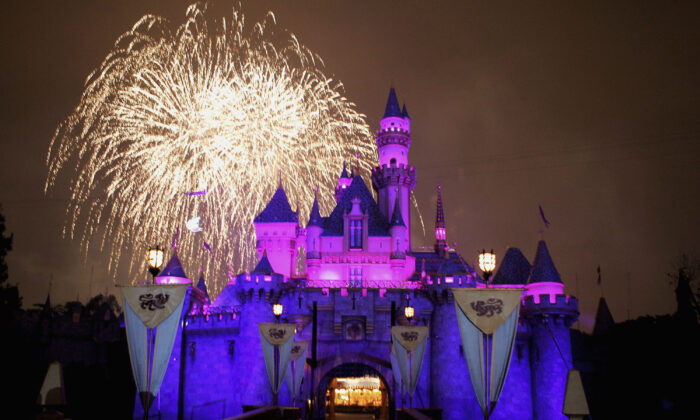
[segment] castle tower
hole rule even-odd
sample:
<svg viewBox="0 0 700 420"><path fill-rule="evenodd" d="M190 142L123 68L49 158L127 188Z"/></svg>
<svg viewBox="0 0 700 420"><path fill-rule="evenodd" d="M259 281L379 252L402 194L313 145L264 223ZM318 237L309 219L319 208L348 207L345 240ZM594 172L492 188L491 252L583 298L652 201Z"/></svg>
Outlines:
<svg viewBox="0 0 700 420"><path fill-rule="evenodd" d="M241 404L261 404L266 405L272 403L272 392L267 378L260 340L258 324L262 322L274 322L275 318L272 311L272 306L277 300L284 281L283 275L275 271L266 251L264 251L256 267L248 274L240 274L236 280L236 290L241 308L239 334L236 339L236 354L234 372L246 372L246 380L238 389L238 396Z"/></svg>
<svg viewBox="0 0 700 420"><path fill-rule="evenodd" d="M437 206L436 210L435 233L436 240L434 245L435 251L439 256L444 257L448 248L448 245L446 239L446 226L442 200L441 193L441 186L442 185L438 184L437 189Z"/></svg>
<svg viewBox="0 0 700 420"><path fill-rule="evenodd" d="M378 147L379 157L379 166L375 167L372 172L373 187L377 192L379 209L387 220L391 220L397 197L399 197L402 217L406 225L408 244L410 250L410 193L415 186L416 180L415 168L408 165L408 154L411 142L410 133L410 118L405 107L401 110L393 86L390 91L384 115L380 122L380 128L377 132L376 142Z"/></svg>
<svg viewBox="0 0 700 420"><path fill-rule="evenodd" d="M555 267L544 240L540 240L526 289L525 296L521 310L521 317L528 322L531 330L531 361L533 406L534 420L557 419L566 419L562 412L568 370L573 367L572 360L570 335L569 328L578 317L578 307L576 299L563 294L563 283Z"/></svg>
<svg viewBox="0 0 700 420"><path fill-rule="evenodd" d="M256 248L260 257L266 251L269 261L275 272L281 274L287 279L296 273L298 227L298 215L292 210L285 192L280 181L280 185L265 208L254 220L254 225L256 233Z"/></svg>

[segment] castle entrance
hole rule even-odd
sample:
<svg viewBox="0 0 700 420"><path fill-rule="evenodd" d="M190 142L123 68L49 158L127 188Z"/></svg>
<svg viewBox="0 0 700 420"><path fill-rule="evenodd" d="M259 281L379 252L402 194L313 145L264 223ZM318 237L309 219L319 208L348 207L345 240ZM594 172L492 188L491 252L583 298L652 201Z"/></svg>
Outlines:
<svg viewBox="0 0 700 420"><path fill-rule="evenodd" d="M320 395L324 395L324 420L388 420L390 408L389 390L384 380L376 370L366 365L357 363L348 363L336 367L326 374L320 384Z"/></svg>

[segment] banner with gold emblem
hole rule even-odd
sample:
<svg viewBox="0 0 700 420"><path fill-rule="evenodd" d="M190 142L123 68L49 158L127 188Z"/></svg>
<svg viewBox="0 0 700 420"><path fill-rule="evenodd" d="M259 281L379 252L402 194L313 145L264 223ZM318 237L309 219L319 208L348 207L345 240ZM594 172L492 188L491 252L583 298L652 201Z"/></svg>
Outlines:
<svg viewBox="0 0 700 420"><path fill-rule="evenodd" d="M295 324L259 323L260 338L267 372L272 389L276 401L278 392L285 375L294 342L295 328Z"/></svg>
<svg viewBox="0 0 700 420"><path fill-rule="evenodd" d="M128 345L133 374L142 405L146 413L159 391L169 361L176 335L188 285L149 285L145 286L125 286L120 288L122 293Z"/></svg>
<svg viewBox="0 0 700 420"><path fill-rule="evenodd" d="M392 326L391 328L393 347L392 357L396 358L395 365L400 373L401 381L411 401L417 385L418 378L422 364L426 347L428 334L428 327L424 326Z"/></svg>
<svg viewBox="0 0 700 420"><path fill-rule="evenodd" d="M492 412L500 395L510 363L517 330L520 303L523 289L510 289L489 288L485 289L452 289L454 297L461 338L472 384L481 408L485 417Z"/></svg>
<svg viewBox="0 0 700 420"><path fill-rule="evenodd" d="M289 368L287 372L286 380L292 396L293 405L295 405L301 386L301 382L304 374L304 370L309 342L307 341L298 341L293 343L290 353L290 359Z"/></svg>

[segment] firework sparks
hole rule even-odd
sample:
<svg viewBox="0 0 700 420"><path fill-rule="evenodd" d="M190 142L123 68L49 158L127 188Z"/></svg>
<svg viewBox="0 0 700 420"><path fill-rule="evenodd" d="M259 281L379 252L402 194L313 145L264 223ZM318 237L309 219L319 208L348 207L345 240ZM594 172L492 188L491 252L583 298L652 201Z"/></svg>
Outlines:
<svg viewBox="0 0 700 420"><path fill-rule="evenodd" d="M344 160L359 153L358 164L366 175L377 155L365 118L342 94L342 84L323 75L321 59L298 42L294 35L286 35L284 44L272 40L276 25L272 12L246 32L244 16L234 9L231 19L211 20L206 15L206 6L195 5L188 7L185 23L175 29L165 18L145 16L120 38L102 64L87 79L81 99L73 113L57 128L49 148L46 190L52 190L61 172L72 171L65 235L79 239L87 256L88 248L97 246L108 254L108 269L112 274L124 263L133 279L143 266L143 253L149 244L164 242L193 215L201 215L208 241L216 248L214 261L202 254L202 238L186 230L178 242L180 256L191 274L200 266L206 267L211 288L216 295L227 282L227 272L251 269L255 259L253 220L277 188L279 172L292 205L298 206L301 216L308 214L317 184L329 194L319 194L321 207L328 213L333 203L331 192Z"/></svg>

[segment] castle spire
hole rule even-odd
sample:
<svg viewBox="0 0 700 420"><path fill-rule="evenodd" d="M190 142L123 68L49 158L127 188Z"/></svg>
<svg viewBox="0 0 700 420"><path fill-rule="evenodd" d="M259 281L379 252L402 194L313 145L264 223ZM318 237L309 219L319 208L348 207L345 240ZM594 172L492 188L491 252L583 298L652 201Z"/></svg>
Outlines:
<svg viewBox="0 0 700 420"><path fill-rule="evenodd" d="M389 95L386 106L385 111L383 118L394 117L402 117L402 113L396 94L395 90L392 85L390 89Z"/></svg>
<svg viewBox="0 0 700 420"><path fill-rule="evenodd" d="M441 192L441 186L442 185L438 184L437 189L437 203L436 210L435 233L436 240L435 243L435 250L438 255L443 256L445 255L445 252L448 247L446 239L446 225L443 207Z"/></svg>

